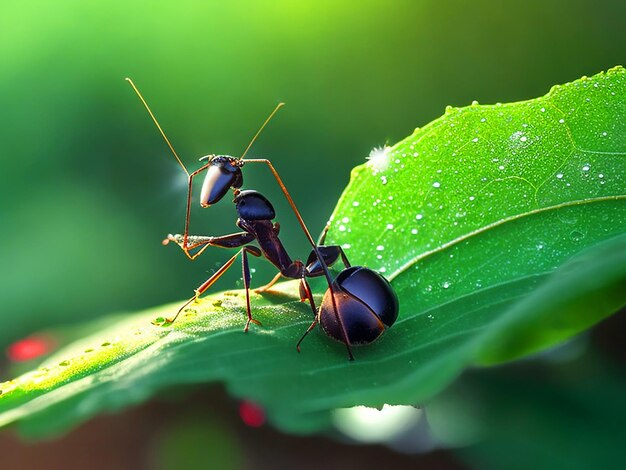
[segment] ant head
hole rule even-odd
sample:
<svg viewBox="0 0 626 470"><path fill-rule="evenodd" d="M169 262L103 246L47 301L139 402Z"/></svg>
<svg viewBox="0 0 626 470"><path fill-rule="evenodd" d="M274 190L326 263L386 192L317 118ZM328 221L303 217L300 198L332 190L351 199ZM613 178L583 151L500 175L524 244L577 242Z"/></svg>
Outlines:
<svg viewBox="0 0 626 470"><path fill-rule="evenodd" d="M207 159L209 164L201 191L200 202L201 206L205 208L220 201L230 188L237 189L241 187L243 183L243 178L241 168L243 162L239 159L233 157L218 155L208 155L199 160Z"/></svg>

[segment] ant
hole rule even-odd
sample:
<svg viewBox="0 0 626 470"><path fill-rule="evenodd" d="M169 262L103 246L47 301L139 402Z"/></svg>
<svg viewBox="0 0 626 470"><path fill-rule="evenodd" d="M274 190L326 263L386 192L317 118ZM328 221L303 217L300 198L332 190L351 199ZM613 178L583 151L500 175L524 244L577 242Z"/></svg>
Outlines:
<svg viewBox="0 0 626 470"><path fill-rule="evenodd" d="M198 169L190 173L182 162L145 100L131 79L126 78L141 101L179 164L188 177L188 190L184 234L167 235L162 244L176 243L190 260L196 259L210 246L241 249L194 291L195 295L179 308L175 316L162 322L161 326L171 325L184 309L210 288L232 265L241 253L247 317L243 332L247 332L251 323L261 324L252 316L250 302L250 272L247 255L267 258L280 272L266 285L254 291L261 292L268 290L282 277L299 280L300 300L309 302L315 318L295 347L299 350L303 340L318 323L328 336L346 345L350 361L354 359L350 345L371 343L396 321L398 310L397 295L387 280L377 272L361 266L351 266L342 248L337 245L323 246L328 229L327 225L319 242L315 243L290 194L270 160L266 159L245 159L246 155L267 124L284 104L280 102L263 123L240 157L221 155L208 155L199 160L207 162ZM267 165L285 196L312 248L306 263L291 259L279 237L280 225L274 219L276 214L271 202L256 190L241 190L243 183L242 167L248 163L261 163ZM217 203L232 189L238 218L235 224L244 231L222 236L194 236L189 233L193 177L206 170L206 174L200 196L200 205L205 209ZM307 278L324 275L329 285L318 311ZM340 258L345 267L333 280L329 270ZM250 245L255 240L259 246Z"/></svg>

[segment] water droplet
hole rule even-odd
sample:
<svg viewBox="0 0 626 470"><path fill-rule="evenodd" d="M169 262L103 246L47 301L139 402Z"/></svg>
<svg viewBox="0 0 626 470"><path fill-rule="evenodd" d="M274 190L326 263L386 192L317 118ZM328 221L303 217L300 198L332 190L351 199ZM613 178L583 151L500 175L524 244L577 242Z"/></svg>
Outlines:
<svg viewBox="0 0 626 470"><path fill-rule="evenodd" d="M357 207L359 206L359 202L358 201L354 201L352 204L353 207Z"/></svg>
<svg viewBox="0 0 626 470"><path fill-rule="evenodd" d="M563 178L563 174L562 173L558 173L556 176L556 178L561 179Z"/></svg>
<svg viewBox="0 0 626 470"><path fill-rule="evenodd" d="M346 229L347 228L343 225L340 225L339 227L339 231L344 232Z"/></svg>
<svg viewBox="0 0 626 470"><path fill-rule="evenodd" d="M449 288L451 284L449 283L451 282L445 281L442 285L443 288L445 289Z"/></svg>
<svg viewBox="0 0 626 470"><path fill-rule="evenodd" d="M414 228L414 229L411 230L411 233L415 235L416 234L418 233L418 230Z"/></svg>
<svg viewBox="0 0 626 470"><path fill-rule="evenodd" d="M382 245L378 245L376 248L377 251L382 251L384 250L384 246Z"/></svg>
<svg viewBox="0 0 626 470"><path fill-rule="evenodd" d="M481 117L480 122L486 122L486 118L482 118Z"/></svg>
<svg viewBox="0 0 626 470"><path fill-rule="evenodd" d="M435 182L431 185L435 188L439 188L440 187L440 183L439 182Z"/></svg>
<svg viewBox="0 0 626 470"><path fill-rule="evenodd" d="M478 143L479 139L480 138L476 137L472 139L472 142L476 143L477 141Z"/></svg>
<svg viewBox="0 0 626 470"><path fill-rule="evenodd" d="M521 138L520 136L520 140L521 142L525 142L527 141L527 137L526 136L522 136Z"/></svg>
<svg viewBox="0 0 626 470"><path fill-rule="evenodd" d="M598 176L600 179L604 178L604 175L603 174L599 174Z"/></svg>
<svg viewBox="0 0 626 470"><path fill-rule="evenodd" d="M342 246L343 249L349 249L351 248L351 244L347 243L344 243Z"/></svg>
<svg viewBox="0 0 626 470"><path fill-rule="evenodd" d="M380 177L380 179L383 185L386 185L387 183L387 177L383 175L383 176Z"/></svg>
<svg viewBox="0 0 626 470"><path fill-rule="evenodd" d="M559 121L558 122L562 124L566 122L565 121L564 119L559 119Z"/></svg>
<svg viewBox="0 0 626 470"><path fill-rule="evenodd" d="M546 109L542 107L540 110L542 113L546 111Z"/></svg>
<svg viewBox="0 0 626 470"><path fill-rule="evenodd" d="M469 200L472 201L476 200L475 199L475 197L473 196L469 196Z"/></svg>
<svg viewBox="0 0 626 470"><path fill-rule="evenodd" d="M343 223L347 223L349 222L349 218L347 217L343 217L342 220Z"/></svg>
<svg viewBox="0 0 626 470"><path fill-rule="evenodd" d="M393 224L387 224L386 228L389 230L393 230L394 226Z"/></svg>
<svg viewBox="0 0 626 470"><path fill-rule="evenodd" d="M570 235L571 240L576 243L581 241L585 236L582 232L578 231L572 231Z"/></svg>
<svg viewBox="0 0 626 470"><path fill-rule="evenodd" d="M500 169L498 170L504 170L505 167L502 165L501 164L498 168Z"/></svg>
<svg viewBox="0 0 626 470"><path fill-rule="evenodd" d="M471 104L473 106L475 106L479 104L480 103L476 100L473 100Z"/></svg>
<svg viewBox="0 0 626 470"><path fill-rule="evenodd" d="M421 220L423 217L423 215L421 214L416 214L415 218L418 220Z"/></svg>
<svg viewBox="0 0 626 470"><path fill-rule="evenodd" d="M584 171L588 171L590 170L590 166L588 164L582 167L583 172Z"/></svg>
<svg viewBox="0 0 626 470"><path fill-rule="evenodd" d="M385 267L381 267L378 271L382 273L386 272L386 268Z"/></svg>

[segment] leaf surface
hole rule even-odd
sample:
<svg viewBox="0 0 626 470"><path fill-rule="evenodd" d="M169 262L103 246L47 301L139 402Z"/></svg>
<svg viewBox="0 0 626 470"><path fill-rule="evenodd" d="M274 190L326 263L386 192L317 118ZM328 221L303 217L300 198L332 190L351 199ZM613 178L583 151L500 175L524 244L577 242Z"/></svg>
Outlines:
<svg viewBox="0 0 626 470"><path fill-rule="evenodd" d="M547 96L521 103L448 109L445 115L394 146L375 152L367 163L357 167L332 216L327 242L341 245L353 264L366 265L387 275L399 295L401 310L397 323L375 344L355 350L356 362L347 362L344 348L316 330L305 341L301 355L295 352L295 344L311 321L311 310L297 300L297 284L285 283L269 296L252 295L254 315L264 323L244 336L243 292L216 293L201 302L168 329L151 325L155 317L172 315L175 305L128 316L103 329L100 322L92 334L60 350L41 367L0 386L0 425L20 421L25 432L37 435L58 432L103 411L114 410L140 402L169 387L215 381L223 381L232 394L261 404L274 424L291 432L309 433L329 426L331 409L356 405L421 404L448 385L466 366L506 362L558 344L626 305L626 71L617 68L552 89Z"/></svg>

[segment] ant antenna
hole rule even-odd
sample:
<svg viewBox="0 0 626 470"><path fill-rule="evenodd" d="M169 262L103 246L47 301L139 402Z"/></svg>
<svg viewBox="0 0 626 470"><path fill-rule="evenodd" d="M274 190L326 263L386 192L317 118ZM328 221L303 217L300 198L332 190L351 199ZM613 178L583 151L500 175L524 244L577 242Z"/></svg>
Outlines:
<svg viewBox="0 0 626 470"><path fill-rule="evenodd" d="M140 99L153 121L175 157L177 161L189 178L190 174L176 152L166 135L162 129L147 103L138 89L133 82L131 78L126 77L125 80L129 82L133 89Z"/></svg>
<svg viewBox="0 0 626 470"><path fill-rule="evenodd" d="M240 161L244 159L245 156L253 144L269 122L274 116L280 108L286 104L284 102L280 102L261 126L257 132L251 140L247 147L239 159Z"/></svg>

